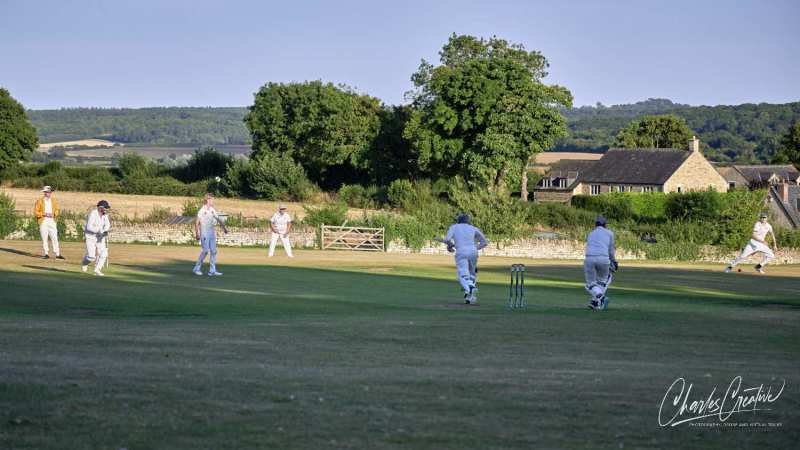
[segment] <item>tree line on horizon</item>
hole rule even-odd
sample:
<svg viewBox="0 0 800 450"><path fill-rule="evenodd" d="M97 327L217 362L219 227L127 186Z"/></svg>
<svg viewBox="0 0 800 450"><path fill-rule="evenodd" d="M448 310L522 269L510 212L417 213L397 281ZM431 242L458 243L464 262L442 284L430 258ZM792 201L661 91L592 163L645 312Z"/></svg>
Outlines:
<svg viewBox="0 0 800 450"><path fill-rule="evenodd" d="M568 135L558 139L550 150L600 152L615 146L617 134L633 120L648 115L672 114L684 119L691 130L701 141L702 149L709 159L720 162L763 163L771 161L776 153L781 139L800 115L800 102L781 104L755 104L704 106L694 106L676 103L666 99L649 99L638 103L609 106L597 105L562 109L568 128ZM151 108L66 108L54 110L28 110L27 113L37 130L40 142L44 143L95 138L102 138L122 143L166 146L250 145L252 141L244 122L248 107L155 107Z"/></svg>

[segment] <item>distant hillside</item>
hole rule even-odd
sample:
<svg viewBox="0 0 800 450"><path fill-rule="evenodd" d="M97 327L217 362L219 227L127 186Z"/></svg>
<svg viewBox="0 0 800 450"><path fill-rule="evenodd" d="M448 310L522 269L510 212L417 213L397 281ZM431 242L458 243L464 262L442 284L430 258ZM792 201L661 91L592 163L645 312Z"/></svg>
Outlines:
<svg viewBox="0 0 800 450"><path fill-rule="evenodd" d="M701 140L704 152L713 160L750 162L767 161L774 153L777 143L793 121L800 120L800 102L784 104L747 104L732 106L696 107L674 103L665 99L651 99L628 105L581 107L564 111L571 134L557 143L555 151L602 151L613 145L616 133L632 120L643 115L674 114L684 118ZM34 110L28 112L42 143L94 138L100 138L130 144L143 144L157 146L246 145L251 143L243 119L247 111L245 107L210 108L192 107L161 107L157 108L127 109L79 108L52 110Z"/></svg>
<svg viewBox="0 0 800 450"><path fill-rule="evenodd" d="M613 145L616 133L632 120L642 115L673 114L684 118L691 129L696 132L703 146L704 152L711 160L751 162L768 161L774 153L777 144L792 122L800 119L800 102L781 104L745 104L734 106L693 106L677 104L665 99L649 99L649 100L628 105L604 106L600 104L594 107L586 106L564 111L571 134L557 143L556 151L603 150Z"/></svg>
<svg viewBox="0 0 800 450"><path fill-rule="evenodd" d="M44 143L92 138L101 138L117 142L169 146L193 146L222 144L233 145L242 145L250 143L248 132L242 121L247 109L243 107L210 108L196 107L157 107L140 109L76 108L53 110L28 110L29 117L37 129L40 141Z"/></svg>

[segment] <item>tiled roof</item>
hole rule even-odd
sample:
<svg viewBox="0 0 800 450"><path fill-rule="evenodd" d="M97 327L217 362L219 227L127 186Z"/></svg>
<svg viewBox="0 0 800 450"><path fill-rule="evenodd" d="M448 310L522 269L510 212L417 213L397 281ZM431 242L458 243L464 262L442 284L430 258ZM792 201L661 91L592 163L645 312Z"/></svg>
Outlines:
<svg viewBox="0 0 800 450"><path fill-rule="evenodd" d="M674 149L611 149L587 171L580 176L581 182L588 183L631 184L664 184L690 155L690 151Z"/></svg>

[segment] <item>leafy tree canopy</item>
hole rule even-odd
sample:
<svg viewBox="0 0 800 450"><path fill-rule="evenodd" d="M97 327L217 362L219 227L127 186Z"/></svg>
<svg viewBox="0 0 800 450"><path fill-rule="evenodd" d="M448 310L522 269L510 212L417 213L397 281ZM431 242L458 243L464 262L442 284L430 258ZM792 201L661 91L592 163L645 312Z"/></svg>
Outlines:
<svg viewBox="0 0 800 450"><path fill-rule="evenodd" d="M549 63L542 54L495 37L488 40L453 34L440 53L440 66L435 66L423 60L418 70L412 77L416 90L409 94L415 107L403 133L417 154L420 168L437 177L460 175L474 186L479 185L503 189L508 174L521 174L531 155L550 147L557 138L566 134L566 123L558 108L571 106L572 96L566 88L542 83Z"/></svg>
<svg viewBox="0 0 800 450"><path fill-rule="evenodd" d="M28 160L33 152L38 148L38 139L35 128L31 124L22 105L14 99L6 89L0 87L0 170L16 165L21 160Z"/></svg>
<svg viewBox="0 0 800 450"><path fill-rule="evenodd" d="M340 172L365 170L367 165L366 157L380 127L381 104L377 98L357 94L345 86L335 86L331 83L323 84L320 80L302 83L268 83L260 89L245 119L253 141L253 157L274 153L289 156L302 165L312 180L326 187L341 181L332 179Z"/></svg>
<svg viewBox="0 0 800 450"><path fill-rule="evenodd" d="M779 148L773 161L773 163L782 164L793 164L800 170L800 121L796 121L783 138L781 139Z"/></svg>
<svg viewBox="0 0 800 450"><path fill-rule="evenodd" d="M686 124L685 120L674 115L661 115L657 116L645 116L630 123L617 134L617 145L623 148L669 148L686 149L693 134Z"/></svg>

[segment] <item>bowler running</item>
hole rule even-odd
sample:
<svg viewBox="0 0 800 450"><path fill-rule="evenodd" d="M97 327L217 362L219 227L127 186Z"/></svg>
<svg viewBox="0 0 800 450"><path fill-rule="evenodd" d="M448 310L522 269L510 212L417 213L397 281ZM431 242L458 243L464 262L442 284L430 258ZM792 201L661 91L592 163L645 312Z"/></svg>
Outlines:
<svg viewBox="0 0 800 450"><path fill-rule="evenodd" d="M470 217L465 213L460 213L456 219L457 223L450 226L446 235L441 241L448 245L448 251L455 250L455 261L458 280L464 292L464 303L473 305L477 304L477 281L476 277L477 271L478 252L489 244L479 229L470 224Z"/></svg>

